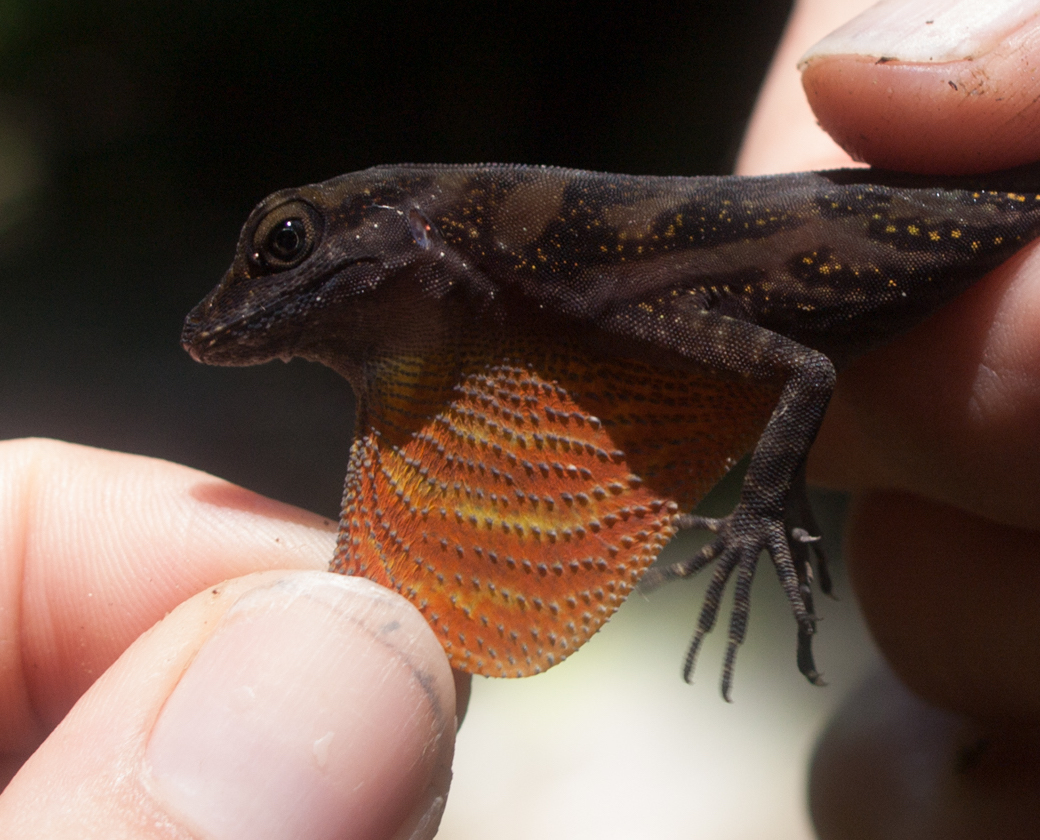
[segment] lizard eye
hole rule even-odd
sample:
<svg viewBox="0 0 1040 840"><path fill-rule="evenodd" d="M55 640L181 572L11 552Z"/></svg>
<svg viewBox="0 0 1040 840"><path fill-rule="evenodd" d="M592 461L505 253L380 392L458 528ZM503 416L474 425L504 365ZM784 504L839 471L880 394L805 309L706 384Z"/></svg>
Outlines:
<svg viewBox="0 0 1040 840"><path fill-rule="evenodd" d="M269 232L265 243L267 251L281 261L290 262L300 255L307 247L307 238L305 226L302 219L292 218L281 222Z"/></svg>
<svg viewBox="0 0 1040 840"><path fill-rule="evenodd" d="M279 271L294 267L302 262L312 251L321 233L320 217L315 209L305 202L297 200L278 206L261 219L253 234L253 260L262 268Z"/></svg>

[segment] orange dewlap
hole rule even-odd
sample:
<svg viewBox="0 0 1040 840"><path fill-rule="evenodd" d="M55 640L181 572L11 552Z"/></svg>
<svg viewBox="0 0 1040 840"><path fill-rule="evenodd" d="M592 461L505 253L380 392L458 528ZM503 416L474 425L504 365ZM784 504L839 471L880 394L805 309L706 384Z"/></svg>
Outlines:
<svg viewBox="0 0 1040 840"><path fill-rule="evenodd" d="M584 643L615 611L675 532L675 516L691 508L757 440L779 396L779 388L671 369L661 370L633 360L596 360L572 345L537 348L505 340L450 356L383 359L359 419L359 432L352 449L334 572L365 576L404 594L422 611L442 642L454 668L489 676L523 676L544 671Z"/></svg>

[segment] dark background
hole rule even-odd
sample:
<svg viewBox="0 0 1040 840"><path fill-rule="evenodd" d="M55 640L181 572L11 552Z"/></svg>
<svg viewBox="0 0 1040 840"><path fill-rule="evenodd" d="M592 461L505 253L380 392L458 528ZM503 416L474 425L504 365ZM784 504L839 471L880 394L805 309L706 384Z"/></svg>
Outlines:
<svg viewBox="0 0 1040 840"><path fill-rule="evenodd" d="M180 461L324 514L336 516L349 443L352 403L348 386L325 369L299 362L243 370L197 366L178 346L183 315L216 283L232 255L237 233L253 204L270 192L381 162L515 161L636 173L703 174L727 172L790 3L779 0L526 4L453 4L182 0L178 2L0 0L0 437L48 436Z"/></svg>

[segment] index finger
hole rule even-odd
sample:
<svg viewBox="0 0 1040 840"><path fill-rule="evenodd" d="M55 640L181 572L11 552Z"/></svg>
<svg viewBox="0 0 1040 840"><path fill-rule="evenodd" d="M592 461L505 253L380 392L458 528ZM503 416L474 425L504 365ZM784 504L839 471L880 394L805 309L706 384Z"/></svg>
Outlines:
<svg viewBox="0 0 1040 840"><path fill-rule="evenodd" d="M0 443L0 637L9 643L0 646L0 750L21 755L34 748L90 685L136 637L187 598L213 584L252 572L275 569L324 570L333 551L335 524L314 514L260 496L201 472L169 462L45 440L19 440Z"/></svg>

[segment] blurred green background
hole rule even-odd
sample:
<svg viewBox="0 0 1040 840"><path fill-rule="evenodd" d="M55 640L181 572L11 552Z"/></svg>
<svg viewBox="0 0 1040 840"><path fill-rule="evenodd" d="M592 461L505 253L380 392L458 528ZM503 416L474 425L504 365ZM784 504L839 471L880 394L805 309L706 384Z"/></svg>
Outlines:
<svg viewBox="0 0 1040 840"><path fill-rule="evenodd" d="M353 406L347 385L326 370L299 362L238 371L193 364L177 343L183 316L217 281L231 259L237 232L252 206L269 192L379 163L494 161L541 163L633 173L700 174L727 172L789 4L778 0L527 4L383 3L184 0L178 3L110 0L0 0L0 437L42 435L178 460L328 516L337 515Z"/></svg>

